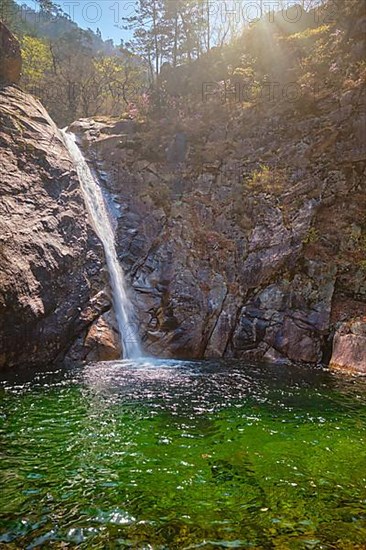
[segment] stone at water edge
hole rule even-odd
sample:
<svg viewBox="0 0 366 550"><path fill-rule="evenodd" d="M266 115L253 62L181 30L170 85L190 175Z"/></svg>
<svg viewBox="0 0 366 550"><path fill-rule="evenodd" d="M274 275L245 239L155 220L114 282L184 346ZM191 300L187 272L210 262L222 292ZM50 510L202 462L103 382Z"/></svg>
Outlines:
<svg viewBox="0 0 366 550"><path fill-rule="evenodd" d="M85 347L88 351L86 357L87 362L96 361L104 361L121 359L122 354L122 350L116 322L114 317L110 312L106 312L93 323L88 332L84 344Z"/></svg>
<svg viewBox="0 0 366 550"><path fill-rule="evenodd" d="M358 320L350 322L343 323L336 332L333 344L333 351L330 366L330 368L347 370L355 372L366 373L366 320Z"/></svg>
<svg viewBox="0 0 366 550"><path fill-rule="evenodd" d="M0 22L0 83L13 84L19 83L22 66L21 49L18 41L12 33L11 33L1 20Z"/></svg>

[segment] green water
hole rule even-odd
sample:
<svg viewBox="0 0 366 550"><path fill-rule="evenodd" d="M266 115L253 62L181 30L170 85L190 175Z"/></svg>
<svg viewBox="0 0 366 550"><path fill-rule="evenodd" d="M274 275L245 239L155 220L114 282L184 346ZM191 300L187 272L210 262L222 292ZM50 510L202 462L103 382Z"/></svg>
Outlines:
<svg viewBox="0 0 366 550"><path fill-rule="evenodd" d="M1 436L0 548L12 549L53 548L213 549L222 548L281 549L366 549L366 379L331 374L325 371L273 366L251 366L238 362L126 362L97 364L68 371L1 374Z"/></svg>

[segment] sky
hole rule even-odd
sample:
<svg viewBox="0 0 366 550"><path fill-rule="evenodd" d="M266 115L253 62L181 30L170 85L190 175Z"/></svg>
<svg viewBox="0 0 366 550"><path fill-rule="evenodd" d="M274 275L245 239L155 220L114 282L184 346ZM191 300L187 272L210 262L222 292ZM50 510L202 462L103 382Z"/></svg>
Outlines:
<svg viewBox="0 0 366 550"><path fill-rule="evenodd" d="M122 19L134 14L135 0L55 0L53 1L83 29L90 28L94 31L101 30L103 40L112 39L118 46L122 38L125 42L131 38L132 32L121 28L125 24ZM302 2L302 0L209 0L211 23L227 21L235 21L235 27L240 28L254 20L260 15L261 7L265 11L278 11L280 7ZM33 8L38 9L37 0L15 0L20 4L26 4Z"/></svg>
<svg viewBox="0 0 366 550"><path fill-rule="evenodd" d="M122 30L120 27L124 24L122 18L134 14L134 0L98 0L94 1L86 0L55 0L55 3L60 6L63 11L71 17L80 27L85 29L90 28L95 31L99 28L102 34L103 40L113 39L116 44L119 44L121 39L128 40L131 35L129 31ZM16 0L20 4L26 4L33 8L37 8L37 3L33 0Z"/></svg>

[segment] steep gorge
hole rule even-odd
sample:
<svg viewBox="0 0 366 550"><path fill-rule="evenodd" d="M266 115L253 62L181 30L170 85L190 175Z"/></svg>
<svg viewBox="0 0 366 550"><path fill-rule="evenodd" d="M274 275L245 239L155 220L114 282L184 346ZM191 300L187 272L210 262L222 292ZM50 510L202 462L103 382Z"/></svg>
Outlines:
<svg viewBox="0 0 366 550"><path fill-rule="evenodd" d="M320 92L306 110L299 110L297 103L265 103L221 109L213 104L210 118L200 122L204 129L200 136L193 124L170 125L166 120L139 121L96 117L75 122L70 128L80 137L84 152L99 176L115 219L119 258L131 285L131 296L140 320L139 332L147 353L167 357L239 357L247 359L316 364L330 361L334 332L338 331L335 364L365 371L366 268L364 264L366 246L365 133L365 88L362 76L341 90ZM46 364L58 360L111 359L120 355L101 246L89 224L75 170L56 127L38 100L4 81L0 93L1 194L0 337L0 366Z"/></svg>
<svg viewBox="0 0 366 550"><path fill-rule="evenodd" d="M286 130L276 134L275 148L282 150L287 171L276 168L278 190L244 181L245 172L251 175L258 164L255 159L256 140L263 157L268 158L274 145L274 131L264 136L269 120L256 118L251 132L246 115L246 140L230 135L232 150L223 161L200 166L200 175L194 159L198 149L188 148L185 160L172 166L171 162L153 162L148 157L136 160L136 145L145 139L144 131L130 121L84 120L72 126L83 138L85 150L94 164L119 213L118 239L121 262L129 273L146 349L155 355L189 357L241 357L253 360L299 361L316 364L329 361L334 332L339 323L364 316L366 283L362 262L365 202L363 165L360 151L349 141L337 144L344 152L344 157L318 157L318 148L312 141L324 139L322 126L328 129L331 117L337 116L351 126L355 121L335 106L336 111L325 112L322 119L308 116L299 133L299 120L291 121L291 112L283 123ZM304 159L304 147L315 155Z"/></svg>
<svg viewBox="0 0 366 550"><path fill-rule="evenodd" d="M58 130L39 102L15 86L8 85L0 90L0 136L1 152L0 175L1 186L0 217L1 260L0 283L0 366L46 364L62 357L82 328L103 311L105 305L99 303L97 296L100 288L101 248L89 226L77 178ZM88 314L81 311L88 306Z"/></svg>

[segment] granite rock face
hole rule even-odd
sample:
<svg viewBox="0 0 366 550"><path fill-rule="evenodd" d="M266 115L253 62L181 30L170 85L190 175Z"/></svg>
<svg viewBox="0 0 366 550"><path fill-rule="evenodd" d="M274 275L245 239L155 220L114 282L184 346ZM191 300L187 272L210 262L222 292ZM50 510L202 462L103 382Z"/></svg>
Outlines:
<svg viewBox="0 0 366 550"><path fill-rule="evenodd" d="M132 336L137 329L147 354L165 357L196 358L236 357L249 361L323 363L354 370L364 370L364 336L357 322L366 318L366 208L365 89L364 80L357 71L340 86L324 89L300 102L283 101L235 106L193 104L177 125L177 115L136 120L104 118L78 120L71 127L100 180L115 228L118 255L130 286L139 326L129 327ZM66 358L73 361L115 359L120 353L101 246L89 225L77 177L58 130L38 102L12 85L0 88L1 203L0 222L0 365L43 364Z"/></svg>
<svg viewBox="0 0 366 550"><path fill-rule="evenodd" d="M92 119L79 121L70 128L79 136L82 148L98 174L115 224L118 254L130 285L132 299L140 323L138 330L147 355L188 358L234 357L246 359L317 364L330 361L333 334L339 325L366 314L366 276L363 263L365 194L363 185L365 169L361 151L355 150L357 141L340 143L345 156L336 158L334 150L325 161L316 157L318 150L315 146L309 164L303 152L311 147L311 139L320 120L314 116L301 130L309 137L297 142L294 125L276 139L276 147L283 150L283 160L291 169L285 172L273 167L276 183L252 182L259 161L242 161L251 157L271 155L274 133L261 133L259 125L248 138L240 139L232 128L232 153L224 152L222 160L197 166L196 151L190 144L190 135L169 136L165 160L155 159L149 150L144 128L130 120ZM1 89L0 102L2 162L1 166L0 269L0 365L45 364L64 358L87 361L119 358L120 352L101 246L90 227L76 174L58 131L39 102L10 85ZM363 336L348 330L336 335L332 363L363 370L359 357ZM222 138L215 127L211 138L219 150ZM348 114L343 124L353 125L354 120ZM331 111L324 116L324 125L329 124Z"/></svg>
<svg viewBox="0 0 366 550"><path fill-rule="evenodd" d="M119 359L122 355L123 351L121 347L120 339L117 326L113 314L109 311L101 316L92 324L87 333L82 347L86 350L83 359L89 362L94 361L106 361Z"/></svg>
<svg viewBox="0 0 366 550"><path fill-rule="evenodd" d="M270 127L265 119L258 123L258 114L253 115L252 131L247 118L246 135L242 136L240 119L230 130L230 150L223 150L222 157L197 165L197 145L192 146L192 136L172 133L165 141L165 160L161 153L161 138L157 139L154 151L150 148L146 129L128 120L118 122L102 118L81 120L70 128L78 134L86 155L94 164L116 220L118 253L131 287L131 294L140 322L139 330L146 352L159 356L190 358L231 357L282 362L297 361L310 364L329 363L332 338L338 322L355 314L345 304L350 299L355 309L366 313L366 275L362 262L362 248L365 236L363 218L366 205L364 185L365 166L362 138L349 130L358 116L359 103L353 102L353 113L340 111L337 103L327 105L321 118L318 113L299 124L290 113L284 116L280 131ZM212 149L222 150L222 136L215 127L200 154L206 160ZM258 159L267 163L276 181L256 183L251 176L259 166ZM333 119L338 126L340 117L345 125L344 139L330 140ZM284 170L270 164L279 152ZM177 148L177 142L185 142L180 155L171 155ZM324 141L328 150L326 155L319 152Z"/></svg>
<svg viewBox="0 0 366 550"><path fill-rule="evenodd" d="M0 366L48 364L63 356L74 340L104 311L110 308L109 302L98 308L92 299L100 290L101 284L100 270L102 265L100 248L89 225L77 177L58 130L40 103L14 86L6 86L0 89L0 145L1 149L0 180L1 197L0 206Z"/></svg>
<svg viewBox="0 0 366 550"><path fill-rule="evenodd" d="M366 373L366 324L365 320L357 320L347 323L342 323L336 332L333 343L333 351L330 366L336 369L348 370L352 372L359 372Z"/></svg>
<svg viewBox="0 0 366 550"><path fill-rule="evenodd" d="M22 63L20 46L18 41L2 22L0 20L0 83L15 84L19 82L21 74Z"/></svg>

